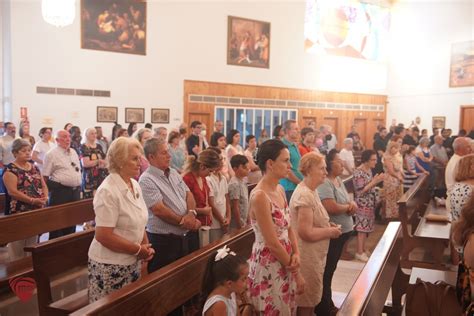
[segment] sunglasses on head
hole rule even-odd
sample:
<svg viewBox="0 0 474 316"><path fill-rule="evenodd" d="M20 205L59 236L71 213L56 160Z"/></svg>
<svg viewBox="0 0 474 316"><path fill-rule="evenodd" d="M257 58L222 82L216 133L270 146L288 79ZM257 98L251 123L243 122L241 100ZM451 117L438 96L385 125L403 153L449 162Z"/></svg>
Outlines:
<svg viewBox="0 0 474 316"><path fill-rule="evenodd" d="M77 171L75 172L79 172L80 170L78 166L73 162L71 162L71 166Z"/></svg>

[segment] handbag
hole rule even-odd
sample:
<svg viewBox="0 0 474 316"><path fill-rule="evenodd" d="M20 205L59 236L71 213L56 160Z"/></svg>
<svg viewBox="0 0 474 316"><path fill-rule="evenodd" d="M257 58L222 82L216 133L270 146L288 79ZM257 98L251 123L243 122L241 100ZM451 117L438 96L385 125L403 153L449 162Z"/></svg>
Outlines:
<svg viewBox="0 0 474 316"><path fill-rule="evenodd" d="M423 281L418 277L415 284L409 284L406 293L406 316L447 316L462 315L462 310L457 300L456 291L454 287L442 281L438 281L434 283Z"/></svg>

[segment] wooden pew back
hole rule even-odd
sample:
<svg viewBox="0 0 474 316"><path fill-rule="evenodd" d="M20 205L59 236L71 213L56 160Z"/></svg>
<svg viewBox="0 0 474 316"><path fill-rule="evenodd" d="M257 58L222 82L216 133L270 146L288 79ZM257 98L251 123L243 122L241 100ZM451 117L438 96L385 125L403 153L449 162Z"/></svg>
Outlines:
<svg viewBox="0 0 474 316"><path fill-rule="evenodd" d="M25 248L25 250L31 252L33 263L33 271L37 286L38 298L38 304L40 315L48 315L53 314L48 305L52 303L51 282L52 278L58 275L77 267L83 267L87 265L88 257L88 249L94 237L95 230L89 230L65 236L46 242Z"/></svg>
<svg viewBox="0 0 474 316"><path fill-rule="evenodd" d="M0 217L0 244L5 244L9 242L25 239L29 237L55 230L73 226L88 221L93 220L95 216L93 208L92 199L86 199L80 201L54 206L44 208L16 214Z"/></svg>
<svg viewBox="0 0 474 316"><path fill-rule="evenodd" d="M430 193L428 189L429 181L429 176L425 175L421 175L407 192L404 193L397 203L399 207L399 214L402 224L402 228L404 236L412 236L418 225L419 221L419 217L423 216L425 210L430 199Z"/></svg>
<svg viewBox="0 0 474 316"><path fill-rule="evenodd" d="M202 278L208 259L219 248L225 244L229 246L231 250L245 257L250 255L254 237L253 231L249 226L230 235L226 235L220 240L212 243L144 277L138 281L127 286L71 314L76 316L83 315L165 315L184 303L200 292Z"/></svg>
<svg viewBox="0 0 474 316"><path fill-rule="evenodd" d="M400 290L404 291L404 287L400 285L400 281L395 288L393 285L394 278L404 278L405 288L409 277L400 275L400 256L402 249L402 231L400 222L390 222L383 235L372 254L369 260L361 272L344 301L339 311L338 315L381 315L390 289L395 292L394 299L394 307L401 311L401 295Z"/></svg>

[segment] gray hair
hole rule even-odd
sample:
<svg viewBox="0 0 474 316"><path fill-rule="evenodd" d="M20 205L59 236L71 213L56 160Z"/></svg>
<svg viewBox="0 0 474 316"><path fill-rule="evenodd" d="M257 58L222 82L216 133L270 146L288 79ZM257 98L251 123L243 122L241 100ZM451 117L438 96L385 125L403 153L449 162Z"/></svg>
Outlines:
<svg viewBox="0 0 474 316"><path fill-rule="evenodd" d="M27 141L23 139L17 139L13 141L11 151L14 154L18 153L20 150L26 147L32 147L30 143L30 142Z"/></svg>
<svg viewBox="0 0 474 316"><path fill-rule="evenodd" d="M288 120L283 123L283 129L285 133L289 130L291 129L291 125L298 122L295 121L297 120Z"/></svg>
<svg viewBox="0 0 474 316"><path fill-rule="evenodd" d="M156 154L157 150L158 152L158 147L162 145L167 145L166 141L162 139L158 138L151 138L146 141L144 145L144 150L145 156L148 160L148 156Z"/></svg>
<svg viewBox="0 0 474 316"><path fill-rule="evenodd" d="M95 127L89 127L84 130L82 139L81 143L84 144L87 142L87 135L93 130L97 131Z"/></svg>
<svg viewBox="0 0 474 316"><path fill-rule="evenodd" d="M425 143L429 144L430 143L430 139L427 137L422 137L419 142L420 145Z"/></svg>
<svg viewBox="0 0 474 316"><path fill-rule="evenodd" d="M143 134L146 132L151 132L149 133L153 134L152 130L148 128L141 128L134 133L132 137L136 139L141 143L142 142Z"/></svg>
<svg viewBox="0 0 474 316"><path fill-rule="evenodd" d="M351 143L353 143L353 139L351 138L345 138L343 142L344 144L345 145Z"/></svg>

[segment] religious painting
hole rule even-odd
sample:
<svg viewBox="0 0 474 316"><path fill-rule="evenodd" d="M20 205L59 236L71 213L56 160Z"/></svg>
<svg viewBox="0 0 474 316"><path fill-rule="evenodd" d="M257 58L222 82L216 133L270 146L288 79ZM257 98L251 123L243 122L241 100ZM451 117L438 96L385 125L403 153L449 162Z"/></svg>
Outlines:
<svg viewBox="0 0 474 316"><path fill-rule="evenodd" d="M445 128L445 124L446 118L445 116L433 116L432 119L432 128L436 128L441 129Z"/></svg>
<svg viewBox="0 0 474 316"><path fill-rule="evenodd" d="M389 35L391 20L391 16L390 7L381 5L375 1L358 1L346 0L332 1L306 0L306 9L304 21L304 47L306 52L317 55L326 55L341 56L355 58L378 61L383 61L387 60L389 49Z"/></svg>
<svg viewBox="0 0 474 316"><path fill-rule="evenodd" d="M118 108L116 107L98 106L97 109L97 122L117 122L118 117Z"/></svg>
<svg viewBox="0 0 474 316"><path fill-rule="evenodd" d="M271 23L230 16L228 18L227 56L227 65L233 65L254 67L265 68L269 68L270 46L270 24Z"/></svg>
<svg viewBox="0 0 474 316"><path fill-rule="evenodd" d="M81 47L85 49L89 49L133 54L146 55L146 2L142 0L81 0Z"/></svg>
<svg viewBox="0 0 474 316"><path fill-rule="evenodd" d="M169 109L160 109L154 108L152 109L151 110L151 122L154 123L169 123Z"/></svg>
<svg viewBox="0 0 474 316"><path fill-rule="evenodd" d="M467 41L469 42L454 43L452 46L451 58L450 75L450 87L463 87L474 86L474 41Z"/></svg>
<svg viewBox="0 0 474 316"><path fill-rule="evenodd" d="M144 123L145 119L145 112L144 108L126 108L125 111L125 122L128 123Z"/></svg>

